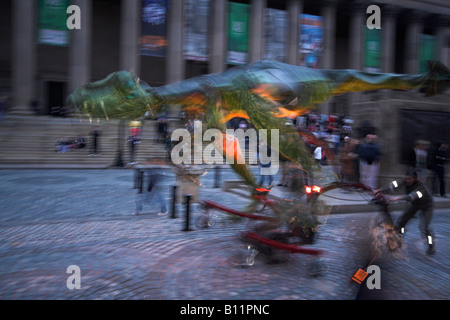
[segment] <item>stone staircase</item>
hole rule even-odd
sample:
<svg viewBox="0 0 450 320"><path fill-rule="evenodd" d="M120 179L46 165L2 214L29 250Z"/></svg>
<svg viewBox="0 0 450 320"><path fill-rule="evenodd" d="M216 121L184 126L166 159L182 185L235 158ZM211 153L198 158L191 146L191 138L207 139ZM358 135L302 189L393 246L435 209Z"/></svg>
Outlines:
<svg viewBox="0 0 450 320"><path fill-rule="evenodd" d="M115 120L92 122L85 118L58 118L47 116L8 115L0 124L0 166L13 167L39 166L44 167L74 167L107 168L115 165L118 153L119 121ZM165 145L157 140L157 121L147 120L143 122L141 143L137 145L134 161L141 163L145 163L155 159L165 159ZM79 135L87 138L88 144L86 148L73 150L63 153L57 152L55 147L58 141L65 137L78 137ZM128 122L124 122L122 134L122 160L125 165L130 161L130 149L127 141L128 133ZM91 138L89 134L93 127L97 127L100 131L99 142L99 156L90 156L90 144ZM169 131L181 127L180 121L176 118L169 118ZM254 159L255 154L245 155ZM206 141L204 147L211 143Z"/></svg>
<svg viewBox="0 0 450 320"><path fill-rule="evenodd" d="M115 163L118 153L119 121L102 121L98 124L95 120L91 125L88 119L68 118L58 118L43 116L7 116L0 124L0 164L19 165L77 165L97 167L108 167ZM164 157L164 144L156 141L156 121L146 120L143 126L141 143L136 146L135 161L143 162L156 158ZM87 148L73 150L63 153L58 153L55 148L58 141L64 137L78 137L79 135L87 138L88 143ZM98 127L100 134L98 142L100 155L96 156L90 156L90 138L89 133L94 126ZM125 164L129 161L129 145L127 141L128 131L128 122L123 126L122 143L122 157ZM176 126L178 121L171 121L169 126Z"/></svg>

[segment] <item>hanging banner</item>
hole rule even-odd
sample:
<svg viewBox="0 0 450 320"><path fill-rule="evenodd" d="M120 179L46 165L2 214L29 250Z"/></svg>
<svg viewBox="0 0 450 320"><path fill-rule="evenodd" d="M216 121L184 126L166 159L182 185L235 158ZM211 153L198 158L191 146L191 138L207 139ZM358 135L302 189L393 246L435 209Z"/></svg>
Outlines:
<svg viewBox="0 0 450 320"><path fill-rule="evenodd" d="M428 72L428 68L427 63L428 60L436 60L436 38L432 35L422 34L420 35L419 46L419 51L418 55L419 59L419 73L424 73Z"/></svg>
<svg viewBox="0 0 450 320"><path fill-rule="evenodd" d="M184 57L186 60L207 61L209 52L208 43L208 23L209 11L211 0L185 0L185 27L184 50Z"/></svg>
<svg viewBox="0 0 450 320"><path fill-rule="evenodd" d="M38 43L41 44L59 46L65 46L69 45L70 35L67 25L67 9L70 5L70 0L39 0L38 15Z"/></svg>
<svg viewBox="0 0 450 320"><path fill-rule="evenodd" d="M365 38L363 52L364 50L364 62L365 70L371 72L379 72L381 69L381 29L371 29L364 27L365 33Z"/></svg>
<svg viewBox="0 0 450 320"><path fill-rule="evenodd" d="M263 58L265 59L276 60L282 62L286 62L287 58L287 36L288 20L287 11L270 8L265 8L264 35L264 47Z"/></svg>
<svg viewBox="0 0 450 320"><path fill-rule="evenodd" d="M166 33L166 25L168 10L168 0L142 0L142 27L141 37L139 41L140 47L140 55L164 57L166 53L167 42Z"/></svg>
<svg viewBox="0 0 450 320"><path fill-rule="evenodd" d="M299 57L299 65L304 66L310 68L318 68L319 60L322 54L323 46L323 22L321 16L317 16L306 14L300 14L299 39L299 48L300 52Z"/></svg>
<svg viewBox="0 0 450 320"><path fill-rule="evenodd" d="M227 63L236 65L245 64L247 63L248 42L249 28L249 5L245 4L230 2L229 5L229 9L228 38L228 42Z"/></svg>

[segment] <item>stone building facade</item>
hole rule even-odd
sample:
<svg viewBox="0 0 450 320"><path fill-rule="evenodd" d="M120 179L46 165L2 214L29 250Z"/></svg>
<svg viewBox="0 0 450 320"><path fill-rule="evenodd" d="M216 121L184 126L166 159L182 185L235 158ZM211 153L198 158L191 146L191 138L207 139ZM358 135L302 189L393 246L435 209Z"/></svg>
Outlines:
<svg viewBox="0 0 450 320"><path fill-rule="evenodd" d="M230 0L213 0L210 5L208 31L209 61L194 61L183 59L183 39L185 28L185 0L170 0L167 15L167 49L164 57L140 56L139 41L141 30L142 0L72 0L71 3L80 7L82 29L71 31L71 43L67 46L51 46L37 43L39 0L2 0L0 4L0 94L11 97L10 113L25 114L30 113L29 102L35 98L41 101L42 113L48 114L53 104L64 101L64 97L79 85L100 79L117 70L131 70L152 86L159 86L202 74L223 71L230 67L226 62L227 38L227 16ZM264 8L274 8L287 11L286 63L298 64L299 46L299 14L304 13L322 17L323 45L318 68L365 70L364 56L365 28L368 17L367 8L372 4L381 8L380 72L416 74L421 71L419 67L420 43L422 34L433 36L435 48L435 58L450 67L450 2L446 0L284 0L234 0L250 6L248 49L248 63L263 59L264 38L263 33L266 22L264 16ZM403 110L449 113L450 92L439 96L427 98L419 92L386 91L348 94L334 98L320 107L321 112L353 115L357 128L369 123L375 128L386 156L383 161L382 172L387 179L403 171L402 154L403 143L411 144L412 138L406 139L402 124ZM434 139L433 128L424 124L414 138Z"/></svg>

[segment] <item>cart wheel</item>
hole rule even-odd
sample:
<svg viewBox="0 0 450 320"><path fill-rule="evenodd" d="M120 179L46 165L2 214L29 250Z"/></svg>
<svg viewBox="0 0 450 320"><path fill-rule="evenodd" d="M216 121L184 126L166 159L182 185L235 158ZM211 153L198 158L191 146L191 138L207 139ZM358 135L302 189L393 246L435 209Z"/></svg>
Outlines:
<svg viewBox="0 0 450 320"><path fill-rule="evenodd" d="M212 213L209 217L207 224L209 227L213 227L214 226L216 222L217 216L213 214Z"/></svg>
<svg viewBox="0 0 450 320"><path fill-rule="evenodd" d="M208 221L208 216L201 214L195 221L195 225L199 228L208 228L210 225L211 221Z"/></svg>

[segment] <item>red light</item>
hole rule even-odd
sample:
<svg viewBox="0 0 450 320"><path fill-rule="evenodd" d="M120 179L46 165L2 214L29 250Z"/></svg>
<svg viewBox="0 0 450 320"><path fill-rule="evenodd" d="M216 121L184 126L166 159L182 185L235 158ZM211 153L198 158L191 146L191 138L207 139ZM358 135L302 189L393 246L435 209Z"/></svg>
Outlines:
<svg viewBox="0 0 450 320"><path fill-rule="evenodd" d="M311 186L305 186L305 192L308 194L312 194L313 192L316 193L320 193L321 191L321 187L317 186L309 187Z"/></svg>

